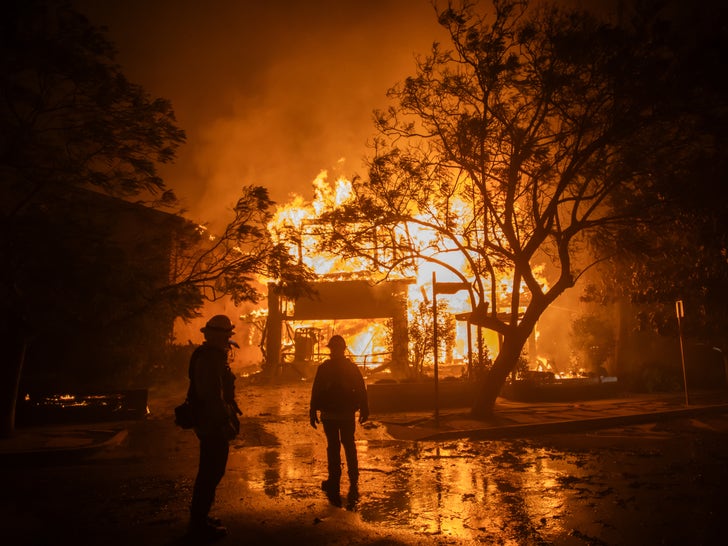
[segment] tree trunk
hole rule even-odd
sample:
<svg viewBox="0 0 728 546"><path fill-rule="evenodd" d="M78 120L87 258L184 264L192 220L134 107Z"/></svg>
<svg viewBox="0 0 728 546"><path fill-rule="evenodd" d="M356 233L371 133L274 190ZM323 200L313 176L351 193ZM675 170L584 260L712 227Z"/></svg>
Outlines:
<svg viewBox="0 0 728 546"><path fill-rule="evenodd" d="M626 369L627 358L626 358L630 327L628 316L628 305L625 301L619 300L614 304L616 308L615 313L617 323L614 356L614 365L612 370L610 370L611 374L620 377L620 379L628 377L630 370Z"/></svg>
<svg viewBox="0 0 728 546"><path fill-rule="evenodd" d="M496 400L508 376L515 368L527 338L511 334L504 337L504 341L500 351L491 369L481 382L476 391L476 397L470 413L477 419L485 419L492 416Z"/></svg>

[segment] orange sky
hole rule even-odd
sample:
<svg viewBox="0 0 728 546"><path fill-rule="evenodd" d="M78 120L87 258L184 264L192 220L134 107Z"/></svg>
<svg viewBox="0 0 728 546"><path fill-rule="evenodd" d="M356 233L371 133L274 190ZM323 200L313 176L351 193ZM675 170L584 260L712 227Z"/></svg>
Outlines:
<svg viewBox="0 0 728 546"><path fill-rule="evenodd" d="M368 153L366 142L373 135L372 110L386 106L385 90L414 72L414 54L427 54L433 41L444 37L428 0L212 0L208 2L193 0L75 0L75 5L95 24L109 27L108 35L119 51L118 59L127 77L153 94L171 100L180 126L187 132L188 142L179 152L176 164L161 171L168 185L176 191L192 220L203 222L224 221L243 184L265 185L277 202L287 202L291 191L312 198L312 180L325 168L331 176L365 174L361 158Z"/></svg>
<svg viewBox="0 0 728 546"><path fill-rule="evenodd" d="M366 175L362 157L368 153L367 140L373 136L372 110L387 106L386 89L414 73L414 55L427 55L434 40L449 43L428 0L173 0L73 0L74 4L95 24L109 27L108 37L119 49L118 59L128 79L145 87L152 95L171 99L180 125L187 133L188 143L180 149L176 164L161 171L167 183L177 193L192 220L211 223L214 230L227 222L242 185L253 184L268 187L274 200L286 204L294 191L309 200L313 198L313 181L321 170L328 170L330 181L339 176ZM178 334L181 341L198 339L202 318ZM235 315L238 311L227 301L216 303L215 311Z"/></svg>

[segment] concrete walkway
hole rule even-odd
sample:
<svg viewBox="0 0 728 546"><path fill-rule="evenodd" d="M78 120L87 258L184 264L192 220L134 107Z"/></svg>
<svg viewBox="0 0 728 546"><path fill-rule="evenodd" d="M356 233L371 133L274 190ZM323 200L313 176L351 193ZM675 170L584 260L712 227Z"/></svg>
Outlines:
<svg viewBox="0 0 728 546"><path fill-rule="evenodd" d="M532 436L542 434L571 433L680 418L690 418L707 414L728 413L728 390L692 393L687 406L683 395L675 394L643 394L620 398L558 403L525 403L498 398L493 418L484 421L471 418L467 408L441 410L436 420L434 412L402 412L371 415L371 420L382 424L393 439L405 441L445 441L458 439L481 440ZM56 462L63 459L89 455L119 445L127 439L129 427L135 422L121 421L105 423L54 425L19 428L12 437L0 439L0 458L5 461L27 462L51 458ZM301 415L302 422L308 419L307 415Z"/></svg>
<svg viewBox="0 0 728 546"><path fill-rule="evenodd" d="M569 402L553 402L535 403L517 402L501 398L497 400L493 417L486 421L472 419L467 410L441 410L437 420L433 412L414 414L396 414L377 416L392 436L398 439L420 441L442 441L458 439L478 440L534 436L538 434L568 433L659 421L664 419L689 418L708 413L728 413L728 391L692 393L686 406L684 395L670 394L642 394L619 398Z"/></svg>

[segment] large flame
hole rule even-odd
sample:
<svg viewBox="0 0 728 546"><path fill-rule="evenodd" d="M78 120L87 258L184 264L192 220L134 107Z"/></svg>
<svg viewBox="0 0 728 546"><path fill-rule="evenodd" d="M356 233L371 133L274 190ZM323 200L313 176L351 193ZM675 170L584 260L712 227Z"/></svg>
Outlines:
<svg viewBox="0 0 728 546"><path fill-rule="evenodd" d="M352 199L352 182L342 177L330 184L327 171L321 171L313 181L314 198L310 203L299 195L293 195L288 203L278 207L268 227L274 241L286 243L291 254L318 274L330 280L370 276L365 260L342 259L338 256L315 251L318 236L313 228L320 216L345 204ZM457 282L462 280L454 271L467 273L468 269L465 257L452 241L449 245L434 229L423 227L428 217L437 216L434 206L420 217L422 221L399 226L395 231L397 236L406 237L421 250L437 252L437 258L449 265L451 270L425 260L418 261L408 272L415 281L409 288L409 305L410 321L422 301L428 301L433 292L432 281L434 271L438 282ZM376 356L390 352L387 325L363 321L346 321L348 325L339 324L336 332L331 328L320 328L323 335L345 331L351 354L364 365L374 365L377 360ZM447 358L450 362L466 362L468 355L468 324L460 321L456 327L456 339ZM447 302L449 310L452 314L465 313L473 310L469 292L464 290L450 295L438 295L438 300ZM502 271L498 284L498 307L503 310L509 306L513 289L512 272ZM455 221L464 221L470 215L467 200L456 197L449 203ZM485 335L485 344L491 356L498 352L497 335ZM542 268L536 268L537 278L545 284ZM518 289L525 293L527 288L523 285Z"/></svg>
<svg viewBox="0 0 728 546"><path fill-rule="evenodd" d="M307 203L301 195L293 194L290 202L277 208L268 227L275 242L287 244L291 254L318 274L332 279L357 277L357 273L366 270L366 263L364 259L359 260L348 258L344 260L335 255L315 251L319 236L314 229L317 220L322 214L346 203L352 197L352 186L350 181L341 177L332 185L327 182L327 172L322 170L313 182L314 190L314 200Z"/></svg>

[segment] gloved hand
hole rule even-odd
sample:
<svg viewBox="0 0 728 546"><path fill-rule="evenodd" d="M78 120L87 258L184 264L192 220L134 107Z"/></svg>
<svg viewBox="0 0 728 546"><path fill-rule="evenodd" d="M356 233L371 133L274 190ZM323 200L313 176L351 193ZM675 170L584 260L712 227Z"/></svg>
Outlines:
<svg viewBox="0 0 728 546"><path fill-rule="evenodd" d="M358 420L359 424L362 424L367 421L369 417L369 413L368 410L360 410L359 414L359 418Z"/></svg>
<svg viewBox="0 0 728 546"><path fill-rule="evenodd" d="M317 423L319 423L319 421L316 410L311 409L309 413L310 422L311 426L315 429L317 428Z"/></svg>

